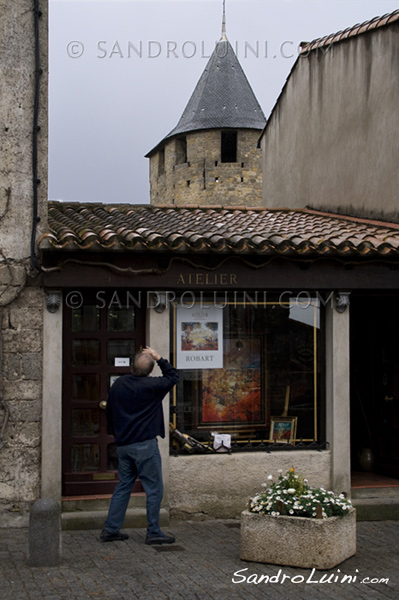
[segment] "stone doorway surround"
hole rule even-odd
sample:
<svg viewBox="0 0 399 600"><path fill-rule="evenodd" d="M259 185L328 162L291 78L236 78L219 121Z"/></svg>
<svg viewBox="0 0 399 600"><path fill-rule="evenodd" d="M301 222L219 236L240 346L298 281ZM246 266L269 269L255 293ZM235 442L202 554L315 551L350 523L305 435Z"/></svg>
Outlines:
<svg viewBox="0 0 399 600"><path fill-rule="evenodd" d="M62 293L58 291L47 291L43 313L43 393L42 416L42 448L41 471L41 498L50 498L61 503L61 473L62 439L61 431L62 421L62 336L63 310ZM59 308L54 312L50 312L47 304L51 293L60 299Z"/></svg>

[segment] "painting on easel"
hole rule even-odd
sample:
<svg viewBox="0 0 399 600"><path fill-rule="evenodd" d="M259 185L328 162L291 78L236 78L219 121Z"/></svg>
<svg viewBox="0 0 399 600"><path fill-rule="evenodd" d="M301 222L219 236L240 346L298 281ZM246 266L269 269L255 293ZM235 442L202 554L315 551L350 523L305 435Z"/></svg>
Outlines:
<svg viewBox="0 0 399 600"><path fill-rule="evenodd" d="M285 444L287 443L294 444L296 440L297 421L297 417L291 417L287 416L289 407L290 389L289 384L286 388L285 403L282 415L278 417L271 417L269 442Z"/></svg>

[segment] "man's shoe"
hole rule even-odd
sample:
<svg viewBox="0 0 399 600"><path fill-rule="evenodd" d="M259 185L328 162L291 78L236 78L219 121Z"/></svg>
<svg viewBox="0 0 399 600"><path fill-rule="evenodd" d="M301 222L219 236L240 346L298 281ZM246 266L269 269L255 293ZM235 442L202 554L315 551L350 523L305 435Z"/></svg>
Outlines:
<svg viewBox="0 0 399 600"><path fill-rule="evenodd" d="M115 533L108 532L108 531L104 529L101 533L100 535L100 539L102 542L119 541L128 540L129 536L130 535L119 532Z"/></svg>
<svg viewBox="0 0 399 600"><path fill-rule="evenodd" d="M165 534L161 532L161 533L153 535L147 535L145 543L150 545L169 544L173 544L175 541L175 537L166 535Z"/></svg>

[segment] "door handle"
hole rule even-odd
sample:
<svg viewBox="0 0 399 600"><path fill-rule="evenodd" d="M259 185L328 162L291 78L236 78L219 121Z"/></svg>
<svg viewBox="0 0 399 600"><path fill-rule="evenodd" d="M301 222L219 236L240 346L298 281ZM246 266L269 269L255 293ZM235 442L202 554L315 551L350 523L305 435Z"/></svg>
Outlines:
<svg viewBox="0 0 399 600"><path fill-rule="evenodd" d="M104 410L106 409L107 405L107 401L103 400L99 402L99 407Z"/></svg>

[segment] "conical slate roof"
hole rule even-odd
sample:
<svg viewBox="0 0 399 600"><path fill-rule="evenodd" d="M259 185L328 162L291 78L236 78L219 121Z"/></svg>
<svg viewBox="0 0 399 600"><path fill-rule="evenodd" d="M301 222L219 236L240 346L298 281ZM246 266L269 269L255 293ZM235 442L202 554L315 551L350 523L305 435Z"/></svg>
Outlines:
<svg viewBox="0 0 399 600"><path fill-rule="evenodd" d="M165 138L183 133L203 129L226 128L246 128L262 130L266 123L266 119L231 45L224 35L216 46L214 51L176 127Z"/></svg>

